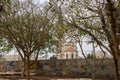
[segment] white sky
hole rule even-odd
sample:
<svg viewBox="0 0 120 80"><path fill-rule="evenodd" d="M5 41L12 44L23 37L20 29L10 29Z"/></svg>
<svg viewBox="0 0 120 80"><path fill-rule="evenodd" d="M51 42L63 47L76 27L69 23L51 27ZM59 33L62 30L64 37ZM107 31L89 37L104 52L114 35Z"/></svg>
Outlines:
<svg viewBox="0 0 120 80"><path fill-rule="evenodd" d="M88 44L84 42L82 48L83 46L84 53L88 53L86 54L91 53L93 52L93 49L92 44L89 44L88 46ZM77 44L77 49L78 51L80 56L82 56L81 50L79 46L79 44ZM101 48L97 47L95 49L96 53L98 51L100 51L100 49Z"/></svg>
<svg viewBox="0 0 120 80"><path fill-rule="evenodd" d="M47 1L50 1L48 0L32 0L36 3L43 3Z"/></svg>

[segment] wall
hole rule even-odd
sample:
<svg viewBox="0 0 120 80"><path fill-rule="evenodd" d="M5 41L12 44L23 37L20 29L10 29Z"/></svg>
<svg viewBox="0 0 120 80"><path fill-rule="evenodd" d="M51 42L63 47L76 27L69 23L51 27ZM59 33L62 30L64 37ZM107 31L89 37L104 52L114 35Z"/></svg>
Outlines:
<svg viewBox="0 0 120 80"><path fill-rule="evenodd" d="M38 61L36 65L37 66L36 73L38 75L49 75L62 76L77 77L91 77L92 75L92 71L94 64L93 66L93 62L92 60L88 60L91 64L88 65L84 59L76 59L72 60L72 59L70 60L50 60ZM95 61L97 68L95 71L96 73L95 72L96 77L101 77L108 78L108 79L114 76L114 68L112 59L105 59L102 64L99 64L103 61L99 59Z"/></svg>
<svg viewBox="0 0 120 80"><path fill-rule="evenodd" d="M49 76L49 75L53 76L51 75L56 76L61 76L59 77L63 76L76 77L91 77L92 75L92 69L94 65L93 65L93 61L92 60L88 60L91 64L88 65L84 59L71 59L65 60L67 59L59 60L52 59L50 60L41 60L37 61L37 63L31 67L31 70L34 70L37 76L38 75L44 75ZM109 79L107 80L111 80L109 78L113 77L114 73L114 71L113 60L111 59L105 59L102 64L100 64L102 60L98 59L96 60L95 61L96 65L94 66L97 66L98 67L96 71L95 70L96 74L95 73L96 77L104 77ZM0 62L0 72L13 71L17 71L17 72L21 71L22 62L19 61L15 62L9 61L11 62ZM120 67L119 68L120 70Z"/></svg>
<svg viewBox="0 0 120 80"><path fill-rule="evenodd" d="M20 61L0 61L0 72L15 72L13 71L17 72L20 72L21 70L22 62Z"/></svg>

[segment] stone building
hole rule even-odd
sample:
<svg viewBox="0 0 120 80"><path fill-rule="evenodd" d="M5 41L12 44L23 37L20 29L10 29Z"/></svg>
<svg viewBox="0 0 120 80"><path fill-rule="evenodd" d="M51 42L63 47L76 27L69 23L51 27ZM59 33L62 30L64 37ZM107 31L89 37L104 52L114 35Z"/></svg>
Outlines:
<svg viewBox="0 0 120 80"><path fill-rule="evenodd" d="M79 57L77 50L77 47L71 42L67 43L62 44L61 51L61 52L56 55L57 59L78 59Z"/></svg>
<svg viewBox="0 0 120 80"><path fill-rule="evenodd" d="M106 53L105 54L101 51L99 51L95 53L95 57L99 59L102 59L103 57L106 58L112 58L112 56Z"/></svg>

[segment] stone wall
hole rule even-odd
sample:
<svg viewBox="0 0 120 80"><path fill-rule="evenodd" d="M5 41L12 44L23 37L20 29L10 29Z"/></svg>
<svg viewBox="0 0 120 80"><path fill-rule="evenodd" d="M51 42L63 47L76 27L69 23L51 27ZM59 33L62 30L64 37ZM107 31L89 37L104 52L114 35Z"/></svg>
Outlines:
<svg viewBox="0 0 120 80"><path fill-rule="evenodd" d="M111 59L106 59L102 62L103 61L99 59L95 60L95 64L95 65L93 64L94 62L91 60L90 59L88 60L90 64L87 64L85 60L83 59L74 59L64 60L66 59L62 60L53 59L49 60L41 60L37 61L37 63L30 68L32 69L30 70L35 71L36 75L41 76L39 75L54 76L61 76L65 77L63 76L74 77L92 77L93 68L94 66L98 68L96 69L95 70L96 73L95 74L96 77L104 77L109 79L110 78L114 76L114 69L113 60ZM22 67L20 66L22 66L22 62L18 61L14 62L10 61L11 62L0 62L0 72L13 71L20 72ZM103 64L100 64L101 63ZM120 70L120 67L119 68Z"/></svg>
<svg viewBox="0 0 120 80"><path fill-rule="evenodd" d="M20 61L0 61L0 72L15 72L13 71L17 72L20 72L21 70L22 62Z"/></svg>
<svg viewBox="0 0 120 80"><path fill-rule="evenodd" d="M88 60L90 64L87 64L85 60L83 59L73 59L69 60L51 60L37 61L36 68L37 66L36 73L38 75L49 75L62 76L77 77L92 77L92 72L94 71L92 71L94 66L96 67L95 72L96 72L95 75L97 77L103 77L110 78L114 76L114 71L113 60L111 59L106 59L102 62L103 61L99 59L95 60L95 66L93 63L94 63L92 60L88 59L90 60Z"/></svg>

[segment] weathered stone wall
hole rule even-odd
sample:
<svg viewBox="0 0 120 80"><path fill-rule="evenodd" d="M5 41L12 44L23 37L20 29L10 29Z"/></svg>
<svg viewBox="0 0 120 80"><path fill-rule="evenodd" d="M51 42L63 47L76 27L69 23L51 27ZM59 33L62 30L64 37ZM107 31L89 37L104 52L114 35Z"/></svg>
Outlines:
<svg viewBox="0 0 120 80"><path fill-rule="evenodd" d="M90 59L88 60L90 64L87 64L85 60L83 59L76 59L62 60L58 60L53 59L49 60L41 60L37 61L37 63L31 67L31 70L34 70L37 76L38 75L44 75L49 76L47 75L62 76L77 77L92 77L92 73L93 71L92 71L94 66L98 68L94 71L97 72L95 74L96 77L101 77L110 78L114 76L114 69L113 60L111 59L106 59L102 62L103 61L99 59L95 60L95 64L95 65L93 64L94 62L91 60ZM18 61L13 63L11 62L0 62L0 72L13 71L15 71L20 72L22 67L22 62ZM103 64L100 64L101 63ZM119 68L120 70L120 67Z"/></svg>
<svg viewBox="0 0 120 80"><path fill-rule="evenodd" d="M94 65L92 60L88 59L90 60L88 60L90 64L87 64L85 60L83 59L73 59L69 60L51 60L37 61L36 68L37 66L36 73L38 75L52 75L63 76L78 77L90 77L92 76L92 72L94 71L92 71L94 66L97 67L95 71L96 72L95 75L97 77L104 77L109 78L114 76L114 69L113 60L111 59L106 59L102 62L103 61L99 59L95 60L95 65Z"/></svg>
<svg viewBox="0 0 120 80"><path fill-rule="evenodd" d="M0 72L15 72L13 71L17 72L20 72L22 67L22 62L20 61L0 61Z"/></svg>

